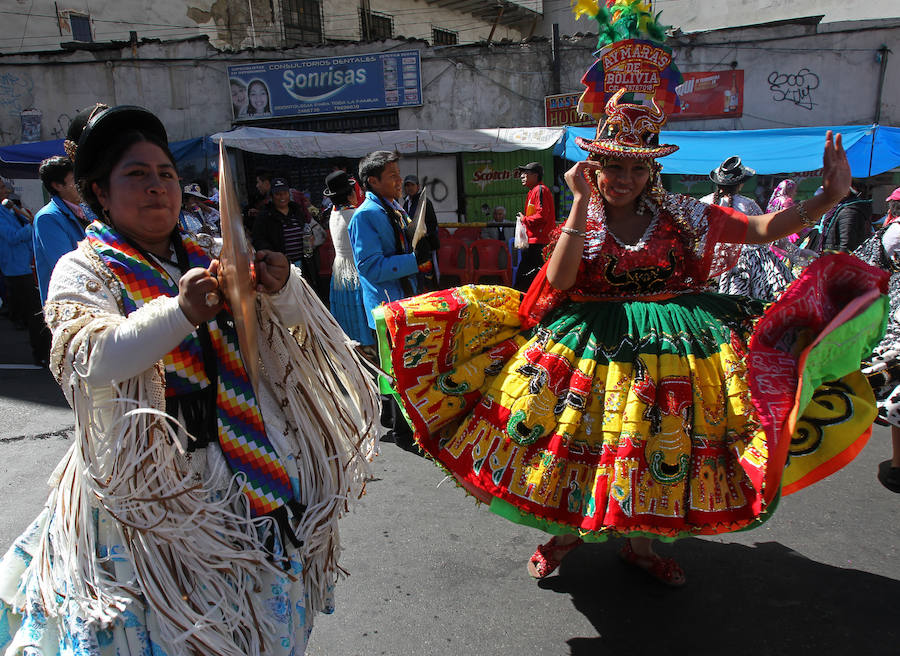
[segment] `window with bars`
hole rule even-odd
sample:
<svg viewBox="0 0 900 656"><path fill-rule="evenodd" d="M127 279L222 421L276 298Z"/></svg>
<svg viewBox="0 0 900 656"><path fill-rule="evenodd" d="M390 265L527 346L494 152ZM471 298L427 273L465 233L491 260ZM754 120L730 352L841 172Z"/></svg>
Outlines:
<svg viewBox="0 0 900 656"><path fill-rule="evenodd" d="M458 33L453 31L446 30L438 28L432 28L433 46L450 45L454 45L458 44Z"/></svg>
<svg viewBox="0 0 900 656"><path fill-rule="evenodd" d="M366 41L384 39L388 39L393 37L393 18L389 15L360 9L361 40Z"/></svg>
<svg viewBox="0 0 900 656"><path fill-rule="evenodd" d="M85 15L73 14L70 13L68 17L71 27L73 40L83 42L93 42L91 30L90 17Z"/></svg>
<svg viewBox="0 0 900 656"><path fill-rule="evenodd" d="M290 45L301 43L322 43L322 25L321 0L282 0L282 16L285 32L285 41Z"/></svg>

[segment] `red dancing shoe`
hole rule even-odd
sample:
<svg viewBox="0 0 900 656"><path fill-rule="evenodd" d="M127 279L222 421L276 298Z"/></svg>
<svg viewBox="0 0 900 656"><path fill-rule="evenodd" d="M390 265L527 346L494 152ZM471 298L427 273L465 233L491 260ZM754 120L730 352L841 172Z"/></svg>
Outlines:
<svg viewBox="0 0 900 656"><path fill-rule="evenodd" d="M556 535L551 540L544 544L537 547L535 552L530 559L527 567L530 575L537 579L543 579L557 569L565 555L576 547L583 543L583 539L577 538L572 542L567 544L558 544Z"/></svg>
<svg viewBox="0 0 900 656"><path fill-rule="evenodd" d="M645 571L659 582L672 587L680 587L685 585L686 579L684 572L673 558L663 558L655 554L648 556L638 555L633 549L630 540L626 540L619 554L622 560Z"/></svg>

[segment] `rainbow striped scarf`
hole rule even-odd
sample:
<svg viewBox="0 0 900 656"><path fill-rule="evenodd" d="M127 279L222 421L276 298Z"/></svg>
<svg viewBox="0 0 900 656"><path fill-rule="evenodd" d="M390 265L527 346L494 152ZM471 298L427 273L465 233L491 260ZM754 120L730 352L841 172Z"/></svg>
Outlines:
<svg viewBox="0 0 900 656"><path fill-rule="evenodd" d="M167 399L203 390L216 383L215 407L216 430L219 444L232 472L243 474L246 479L244 490L254 517L269 514L286 516L286 505L296 513L300 505L295 499L288 474L266 434L261 412L239 351L236 333L227 320L231 317L224 312L206 324L211 341L217 369L212 381L204 364L204 348L197 331L193 332L164 357ZM178 296L177 281L173 282L161 266L125 240L108 225L95 220L86 230L87 241L103 262L120 282L125 312L129 314L158 296ZM180 235L189 267L209 267L210 259L204 250L185 233L181 231Z"/></svg>

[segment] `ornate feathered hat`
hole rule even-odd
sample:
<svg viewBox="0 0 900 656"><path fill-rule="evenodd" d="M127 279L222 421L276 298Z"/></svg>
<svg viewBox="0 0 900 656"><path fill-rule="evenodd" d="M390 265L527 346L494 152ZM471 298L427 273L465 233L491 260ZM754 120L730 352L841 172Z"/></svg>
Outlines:
<svg viewBox="0 0 900 656"><path fill-rule="evenodd" d="M678 145L659 144L659 133L667 117L652 98L650 105L621 102L621 98L626 93L623 87L606 104L605 113L606 119L598 125L596 137L593 141L576 136L576 142L579 147L594 154L642 159L653 159L668 155L678 150Z"/></svg>
<svg viewBox="0 0 900 656"><path fill-rule="evenodd" d="M599 28L598 50L595 54L596 60L581 80L586 88L579 101L578 113L593 115L599 121L595 139L575 138L580 148L599 155L651 159L669 155L678 149L676 145L659 144L659 133L667 118L667 113L675 110L680 103L675 88L684 80L673 61L672 51L662 43L665 38L665 28L644 0L576 0L574 8L575 16L586 15L597 21Z"/></svg>

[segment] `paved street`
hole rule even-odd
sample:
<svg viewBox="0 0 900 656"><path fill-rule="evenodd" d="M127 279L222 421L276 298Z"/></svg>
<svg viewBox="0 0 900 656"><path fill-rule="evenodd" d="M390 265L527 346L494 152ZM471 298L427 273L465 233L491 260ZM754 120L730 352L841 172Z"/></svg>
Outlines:
<svg viewBox="0 0 900 656"><path fill-rule="evenodd" d="M663 546L660 551L677 555L690 580L683 590L667 590L616 560L617 543L580 547L567 558L558 574L538 583L528 577L524 564L543 534L507 522L479 507L429 462L385 443L363 506L342 522L343 565L351 574L336 590L337 613L318 619L308 653L314 656L395 655L534 654L591 656L617 654L860 654L892 656L900 653L900 625L893 599L900 594L900 499L875 481L876 464L889 456L889 431L878 427L869 445L851 465L820 484L785 499L774 518L756 531ZM52 378L43 371L0 369L0 489L6 508L0 516L0 548L4 551L40 508L46 494L45 480L70 443L65 434L73 419ZM0 320L0 363L28 362L24 333L12 331L7 320Z"/></svg>

